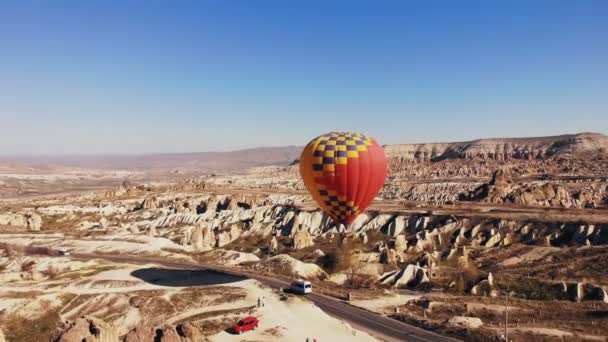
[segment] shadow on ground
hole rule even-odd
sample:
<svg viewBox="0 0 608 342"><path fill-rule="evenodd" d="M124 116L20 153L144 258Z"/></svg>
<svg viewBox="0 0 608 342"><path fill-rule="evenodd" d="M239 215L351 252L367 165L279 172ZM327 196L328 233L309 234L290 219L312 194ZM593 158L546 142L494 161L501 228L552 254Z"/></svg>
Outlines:
<svg viewBox="0 0 608 342"><path fill-rule="evenodd" d="M144 281L155 285L180 287L214 285L219 285L232 283L244 280L249 278L240 276L232 275L206 270L178 270L158 268L142 268L131 272L131 276L135 277Z"/></svg>

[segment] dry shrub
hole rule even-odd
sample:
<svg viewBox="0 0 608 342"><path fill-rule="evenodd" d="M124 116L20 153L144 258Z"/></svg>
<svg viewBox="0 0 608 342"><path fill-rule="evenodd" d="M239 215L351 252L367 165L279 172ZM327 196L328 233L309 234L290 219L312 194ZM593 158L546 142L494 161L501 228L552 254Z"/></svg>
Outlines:
<svg viewBox="0 0 608 342"><path fill-rule="evenodd" d="M160 297L152 297L143 299L139 307L142 319L151 324L157 324L161 322L168 316L175 314L176 311L174 305L169 301L164 298Z"/></svg>
<svg viewBox="0 0 608 342"><path fill-rule="evenodd" d="M347 279L345 285L353 289L370 288L374 287L376 282L374 277L370 275L362 273L362 270L366 263L360 262L352 263L351 261L351 265L347 268L346 273Z"/></svg>
<svg viewBox="0 0 608 342"><path fill-rule="evenodd" d="M335 260L334 271L341 271L350 269L353 267L352 260L352 251L345 245L338 247L335 252Z"/></svg>
<svg viewBox="0 0 608 342"><path fill-rule="evenodd" d="M356 289L369 289L376 288L377 283L376 278L370 275L366 274L356 274L348 280L348 284L351 288Z"/></svg>
<svg viewBox="0 0 608 342"><path fill-rule="evenodd" d="M7 256L22 255L39 255L58 256L60 253L57 251L50 248L44 247L29 246L13 245L5 243L0 243L0 250L4 250Z"/></svg>
<svg viewBox="0 0 608 342"><path fill-rule="evenodd" d="M7 315L2 318L1 323L7 342L34 341L48 341L61 322L61 318L56 311L48 311L41 316L33 320L16 315Z"/></svg>
<svg viewBox="0 0 608 342"><path fill-rule="evenodd" d="M26 260L28 261L25 261L20 264L20 268L21 272L23 272L32 273L34 265L35 265L35 261L31 260Z"/></svg>
<svg viewBox="0 0 608 342"><path fill-rule="evenodd" d="M59 270L55 267L51 265L45 270L41 271L41 275L42 274L49 279L53 280L56 279L59 273Z"/></svg>
<svg viewBox="0 0 608 342"><path fill-rule="evenodd" d="M444 284L440 284L446 286L453 281L456 285L449 289L451 291L460 294L464 293L484 279L485 275L475 266L473 262L469 262L466 266L457 260L454 259L450 260L441 261L440 266L454 269L453 276L451 279L446 279Z"/></svg>
<svg viewBox="0 0 608 342"><path fill-rule="evenodd" d="M17 252L14 247L14 246L4 243L0 243L0 251L3 251L3 253L0 253L0 255L5 254L8 258L17 254Z"/></svg>
<svg viewBox="0 0 608 342"><path fill-rule="evenodd" d="M320 261L322 267L331 273L334 273L347 270L352 266L352 262L353 250L352 241L345 243L342 242L344 236L338 236L336 241L335 246L332 251L328 252Z"/></svg>
<svg viewBox="0 0 608 342"><path fill-rule="evenodd" d="M59 252L46 247L26 246L23 249L23 253L26 255L41 255L54 256L58 256Z"/></svg>

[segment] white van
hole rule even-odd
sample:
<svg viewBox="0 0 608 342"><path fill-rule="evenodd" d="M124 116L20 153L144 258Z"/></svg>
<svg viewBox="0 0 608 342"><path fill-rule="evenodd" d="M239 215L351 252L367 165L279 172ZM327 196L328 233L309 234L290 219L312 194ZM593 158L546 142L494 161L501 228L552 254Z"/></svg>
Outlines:
<svg viewBox="0 0 608 342"><path fill-rule="evenodd" d="M304 294L311 293L312 291L312 284L308 281L300 279L297 280L293 282L292 282L290 286L290 290L295 293Z"/></svg>

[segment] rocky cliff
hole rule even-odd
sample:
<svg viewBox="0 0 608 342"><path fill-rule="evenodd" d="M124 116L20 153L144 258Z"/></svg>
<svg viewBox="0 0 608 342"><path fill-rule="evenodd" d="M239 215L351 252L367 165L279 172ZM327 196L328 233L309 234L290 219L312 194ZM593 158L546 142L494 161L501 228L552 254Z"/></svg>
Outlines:
<svg viewBox="0 0 608 342"><path fill-rule="evenodd" d="M509 203L530 206L572 207L585 208L595 208L606 204L608 197L608 185L605 181L601 182L589 182L582 184L575 184L541 181L536 181L528 183L522 183L518 184L514 182L510 174L502 170L497 170L490 181L481 185L472 191L460 195L458 200L481 201L495 203Z"/></svg>
<svg viewBox="0 0 608 342"><path fill-rule="evenodd" d="M559 156L568 156L595 153L604 153L608 151L608 136L597 133L582 133L578 134L543 137L519 138L501 138L481 139L472 141L451 143L411 144L387 145L385 149L390 159L402 161L408 160L431 161L438 161L452 159L471 159L476 158L498 160L523 159L547 159Z"/></svg>

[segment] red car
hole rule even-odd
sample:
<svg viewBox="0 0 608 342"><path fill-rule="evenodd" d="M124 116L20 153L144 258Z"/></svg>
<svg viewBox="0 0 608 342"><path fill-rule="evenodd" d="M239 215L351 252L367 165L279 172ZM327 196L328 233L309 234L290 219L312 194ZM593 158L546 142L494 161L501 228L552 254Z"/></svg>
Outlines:
<svg viewBox="0 0 608 342"><path fill-rule="evenodd" d="M233 325L233 327L234 331L238 334L240 334L244 331L252 330L257 328L259 323L259 321L256 317L250 316L242 319L237 323Z"/></svg>

